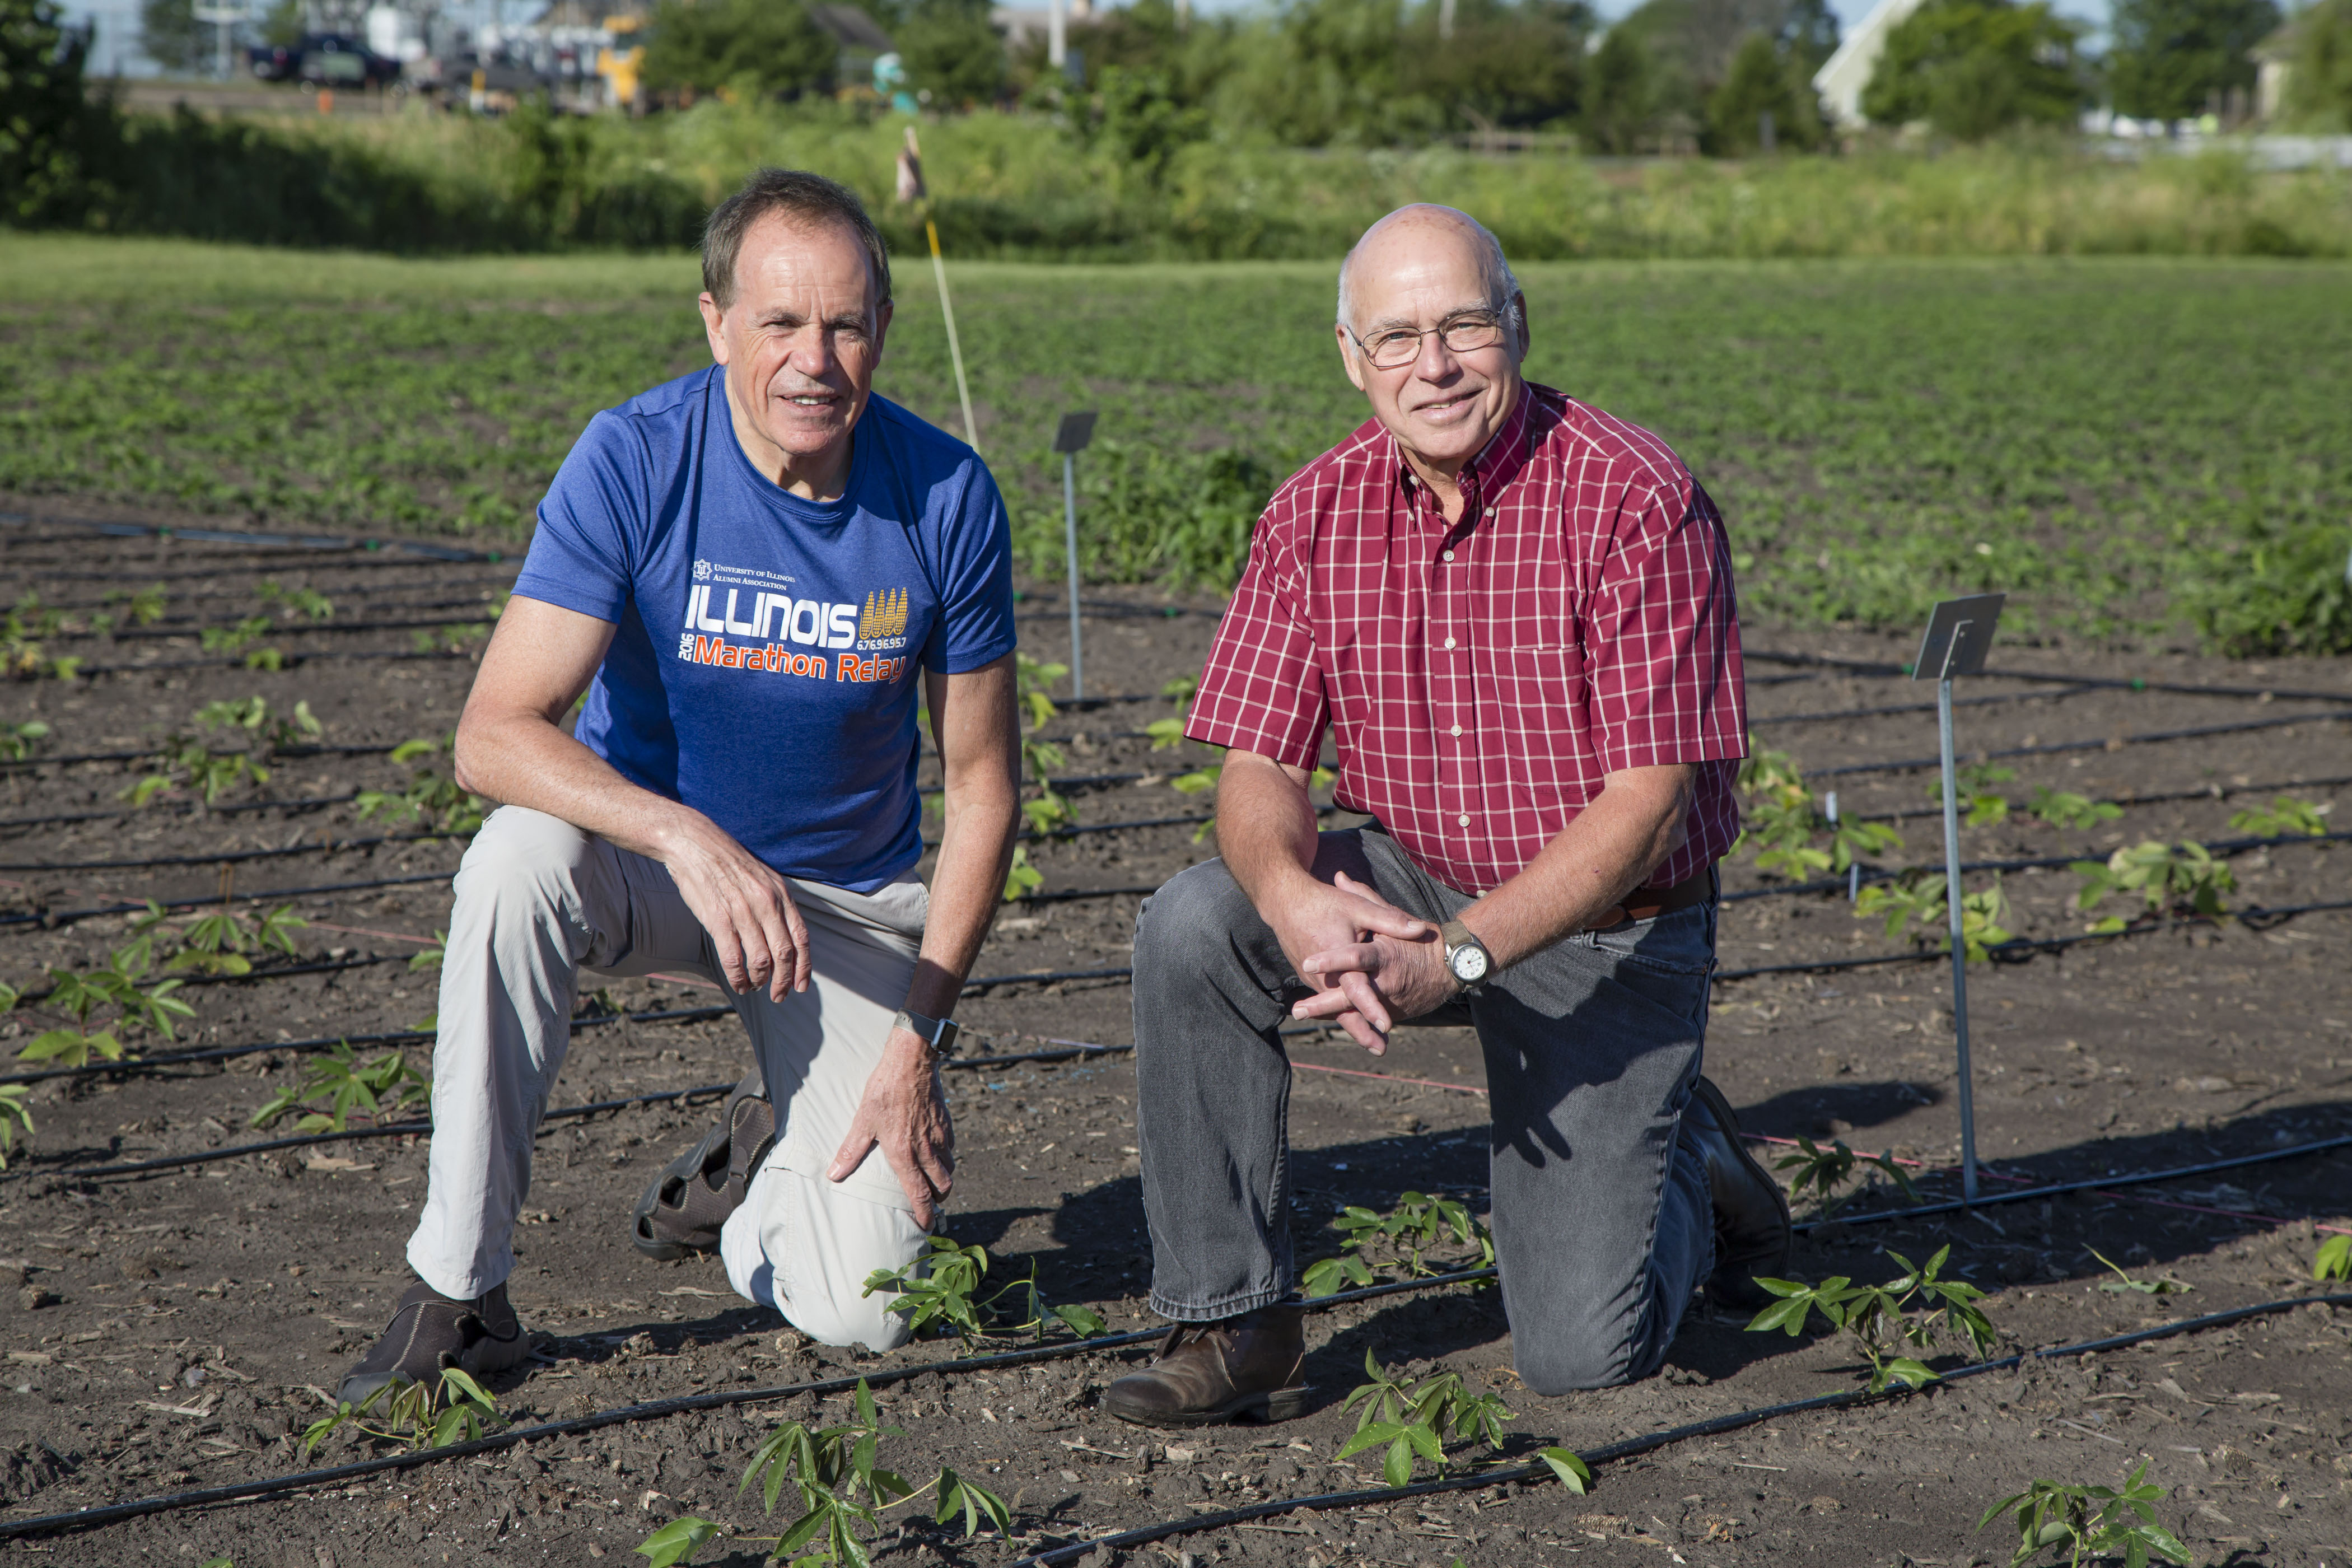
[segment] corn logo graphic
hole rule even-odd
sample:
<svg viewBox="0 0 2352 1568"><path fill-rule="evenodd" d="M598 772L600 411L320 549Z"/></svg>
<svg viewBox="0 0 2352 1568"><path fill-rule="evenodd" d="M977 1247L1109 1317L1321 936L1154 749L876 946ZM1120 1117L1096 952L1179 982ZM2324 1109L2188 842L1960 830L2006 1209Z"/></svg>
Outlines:
<svg viewBox="0 0 2352 1568"><path fill-rule="evenodd" d="M868 592L859 616L856 647L860 649L891 649L904 647L908 616L907 589L899 588Z"/></svg>

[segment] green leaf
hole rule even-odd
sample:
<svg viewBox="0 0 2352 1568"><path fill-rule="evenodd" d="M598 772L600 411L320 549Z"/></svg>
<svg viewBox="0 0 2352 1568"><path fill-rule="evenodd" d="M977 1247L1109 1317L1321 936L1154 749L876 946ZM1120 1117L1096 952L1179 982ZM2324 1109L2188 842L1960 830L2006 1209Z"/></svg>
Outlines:
<svg viewBox="0 0 2352 1568"><path fill-rule="evenodd" d="M1538 1456L1569 1491L1580 1496L1588 1492L1591 1483L1591 1474L1588 1466L1578 1455L1563 1447L1550 1447L1539 1450Z"/></svg>
<svg viewBox="0 0 2352 1568"><path fill-rule="evenodd" d="M1390 1488L1400 1488L1410 1484L1412 1472L1412 1449L1407 1439L1401 1436L1390 1446L1383 1463L1383 1475Z"/></svg>
<svg viewBox="0 0 2352 1568"><path fill-rule="evenodd" d="M2341 1280L2352 1279L2352 1235L2339 1234L2331 1237L2318 1247L2314 1258L2314 1279L2317 1280Z"/></svg>

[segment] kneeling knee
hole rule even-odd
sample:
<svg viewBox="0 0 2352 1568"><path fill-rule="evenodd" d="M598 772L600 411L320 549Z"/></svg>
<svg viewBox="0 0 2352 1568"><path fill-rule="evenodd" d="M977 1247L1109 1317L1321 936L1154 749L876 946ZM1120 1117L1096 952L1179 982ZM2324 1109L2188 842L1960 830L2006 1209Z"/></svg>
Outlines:
<svg viewBox="0 0 2352 1568"><path fill-rule="evenodd" d="M1514 1348L1514 1369L1522 1383L1537 1394L1547 1397L1622 1385L1647 1376L1656 1366L1640 1367L1620 1349L1606 1353L1589 1344L1559 1343Z"/></svg>
<svg viewBox="0 0 2352 1568"><path fill-rule="evenodd" d="M1155 963L1197 972L1199 957L1212 947L1227 942L1238 916L1255 912L1221 860L1210 860L1179 872L1152 895L1137 924L1136 960L1139 970Z"/></svg>
<svg viewBox="0 0 2352 1568"><path fill-rule="evenodd" d="M896 1349L909 1342L911 1334L906 1317L887 1310L887 1292L871 1297L843 1301L824 1300L808 1301L790 1300L782 1310L787 1322L824 1345L840 1348L861 1346L877 1353Z"/></svg>

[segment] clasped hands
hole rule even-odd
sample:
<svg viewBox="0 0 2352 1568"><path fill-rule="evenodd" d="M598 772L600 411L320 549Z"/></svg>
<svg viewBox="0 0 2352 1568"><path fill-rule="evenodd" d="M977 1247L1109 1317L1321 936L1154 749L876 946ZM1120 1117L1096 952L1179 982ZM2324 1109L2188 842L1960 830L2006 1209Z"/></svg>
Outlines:
<svg viewBox="0 0 2352 1568"><path fill-rule="evenodd" d="M1385 1054L1387 1035L1396 1022L1423 1016L1452 1000L1459 987L1446 965L1437 926L1397 909L1372 889L1340 871L1330 885L1317 881L1300 885L1276 924L1278 940L1303 981L1320 989L1292 1006L1295 1019L1335 1021L1372 1055Z"/></svg>

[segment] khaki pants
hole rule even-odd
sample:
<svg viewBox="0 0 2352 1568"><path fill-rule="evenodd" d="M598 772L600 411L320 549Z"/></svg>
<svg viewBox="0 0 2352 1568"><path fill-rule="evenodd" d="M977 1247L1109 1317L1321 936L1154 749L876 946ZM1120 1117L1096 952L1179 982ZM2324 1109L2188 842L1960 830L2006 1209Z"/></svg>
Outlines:
<svg viewBox="0 0 2352 1568"><path fill-rule="evenodd" d="M513 1269L512 1230L530 1187L534 1137L565 1055L582 968L620 977L679 969L720 980L713 947L664 868L541 812L508 805L493 813L463 857L441 978L428 1192L406 1256L421 1279L448 1297L470 1300L503 1282ZM808 928L814 973L808 991L774 1004L762 989L734 997L778 1114L779 1139L722 1234L721 1254L731 1285L823 1343L890 1349L908 1338L904 1320L886 1312L889 1297L860 1295L870 1272L904 1267L924 1254L926 1236L878 1148L843 1183L824 1178L879 1058L914 971L929 893L912 876L870 895L795 879L791 889ZM617 1243L625 1226L617 1215L609 1233Z"/></svg>

